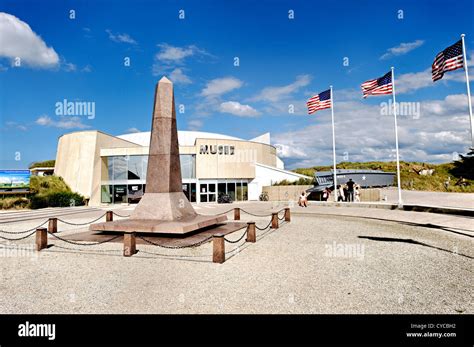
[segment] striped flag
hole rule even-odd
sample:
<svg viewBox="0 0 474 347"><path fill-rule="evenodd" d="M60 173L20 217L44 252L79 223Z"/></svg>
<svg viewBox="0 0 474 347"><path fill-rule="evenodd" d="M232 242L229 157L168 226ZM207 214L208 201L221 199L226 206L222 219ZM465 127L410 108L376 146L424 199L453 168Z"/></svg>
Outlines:
<svg viewBox="0 0 474 347"><path fill-rule="evenodd" d="M365 98L370 95L376 95L391 94L393 89L392 86L392 72L390 71L382 77L364 82L361 86L363 93L363 97Z"/></svg>
<svg viewBox="0 0 474 347"><path fill-rule="evenodd" d="M459 40L458 42L442 51L436 55L435 59L432 65L432 78L434 82L438 80L443 78L445 72L455 70L463 67L463 55L462 40Z"/></svg>
<svg viewBox="0 0 474 347"><path fill-rule="evenodd" d="M315 113L316 111L324 109L331 108L331 93L330 89L327 90L322 92L312 97L307 101L308 113L309 114Z"/></svg>

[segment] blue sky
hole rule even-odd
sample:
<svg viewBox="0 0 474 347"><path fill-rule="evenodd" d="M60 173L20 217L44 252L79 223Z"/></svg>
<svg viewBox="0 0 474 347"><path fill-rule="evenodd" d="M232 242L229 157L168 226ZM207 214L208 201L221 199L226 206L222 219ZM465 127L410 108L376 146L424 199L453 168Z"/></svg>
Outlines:
<svg viewBox="0 0 474 347"><path fill-rule="evenodd" d="M201 130L248 138L270 131L273 143L289 168L331 163L332 150L329 109L306 116L305 101L313 94L334 86L337 161L393 160L393 119L380 111L391 96L374 97L362 101L359 85L366 80L382 76L394 65L398 90L397 101L410 102L420 106L421 112L399 117L400 148L402 159L435 162L451 161L455 152L464 153L470 144L469 123L464 72L460 70L447 74L443 80L432 84L429 69L436 54L459 39L461 32L466 34L468 61L474 48L473 1L455 1L448 6L442 1L240 1L42 1L2 0L0 4L0 101L1 169L20 169L37 160L54 159L58 137L63 133L93 128L115 135L137 130L148 131L150 127L154 88L161 75L168 75L175 84L176 104L185 106L185 113L178 113L178 129L183 130ZM55 113L55 104L64 100L95 102L95 119L83 115L60 116ZM185 19L179 19L179 10L184 10ZM20 66L15 66L15 59L22 57ZM130 58L130 66L124 66L125 57ZM75 10L75 19L70 19L70 10ZM234 66L234 57L239 57L239 66ZM294 10L294 19L289 18L289 10ZM293 104L294 114L288 111ZM348 67L342 63L348 58Z"/></svg>

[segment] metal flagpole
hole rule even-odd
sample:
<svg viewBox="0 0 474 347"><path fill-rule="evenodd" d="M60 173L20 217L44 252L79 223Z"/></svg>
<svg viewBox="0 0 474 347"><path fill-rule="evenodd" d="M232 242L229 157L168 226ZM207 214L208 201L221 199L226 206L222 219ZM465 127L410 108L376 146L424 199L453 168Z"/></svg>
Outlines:
<svg viewBox="0 0 474 347"><path fill-rule="evenodd" d="M468 98L468 103L470 119L471 138L471 142L473 149L474 147L474 124L473 120L472 107L470 91L468 68L466 55L465 40L464 41L465 34L461 34L462 45L463 53L463 60L466 79L467 90Z"/></svg>
<svg viewBox="0 0 474 347"><path fill-rule="evenodd" d="M338 195L337 188L336 161L335 140L335 129L334 120L333 93L332 84L330 87L331 107L332 127L332 135L333 155L333 173L334 193L334 201L337 202L338 200L337 193Z"/></svg>
<svg viewBox="0 0 474 347"><path fill-rule="evenodd" d="M402 207L401 185L400 172L399 154L398 137L397 121L396 106L395 85L394 71L394 67L391 67L392 77L392 86L393 108L394 118L395 132L396 154L397 174L398 196L398 208Z"/></svg>

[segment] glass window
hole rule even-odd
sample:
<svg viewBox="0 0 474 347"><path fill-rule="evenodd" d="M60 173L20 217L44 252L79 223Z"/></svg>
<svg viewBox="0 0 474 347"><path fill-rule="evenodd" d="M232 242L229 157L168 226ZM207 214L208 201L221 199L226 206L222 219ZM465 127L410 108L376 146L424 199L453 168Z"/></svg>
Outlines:
<svg viewBox="0 0 474 347"><path fill-rule="evenodd" d="M196 202L196 183L191 183L190 198L190 202Z"/></svg>
<svg viewBox="0 0 474 347"><path fill-rule="evenodd" d="M227 183L227 193L231 198L234 202L236 200L235 195L235 183Z"/></svg>
<svg viewBox="0 0 474 347"><path fill-rule="evenodd" d="M114 185L113 188L113 202L116 203L126 203L127 201L127 186L125 185Z"/></svg>
<svg viewBox="0 0 474 347"><path fill-rule="evenodd" d="M111 203L112 201L112 186L108 185L102 185L101 188L101 203Z"/></svg>
<svg viewBox="0 0 474 347"><path fill-rule="evenodd" d="M129 180L134 180L145 179L144 175L143 174L143 161L142 156L130 156L128 160L128 175L127 175Z"/></svg>
<svg viewBox="0 0 474 347"><path fill-rule="evenodd" d="M216 184L212 183L211 183L207 186L209 187L209 192L215 193L216 189Z"/></svg>
<svg viewBox="0 0 474 347"><path fill-rule="evenodd" d="M241 201L242 199L242 184L241 182L237 182L236 185L236 199L237 201Z"/></svg>
<svg viewBox="0 0 474 347"><path fill-rule="evenodd" d="M242 199L243 201L247 201L248 199L248 184L247 182L243 182L242 191L243 195Z"/></svg>
<svg viewBox="0 0 474 347"><path fill-rule="evenodd" d="M201 202L207 202L207 194L201 194L200 197Z"/></svg>
<svg viewBox="0 0 474 347"><path fill-rule="evenodd" d="M139 184L129 184L128 187L128 202L131 203L136 203L140 200L144 193L143 192L143 185Z"/></svg>
<svg viewBox="0 0 474 347"><path fill-rule="evenodd" d="M196 177L195 168L195 155L191 155L185 154L187 155L180 155L180 159L181 171L182 178L194 178Z"/></svg>
<svg viewBox="0 0 474 347"><path fill-rule="evenodd" d="M113 180L126 180L127 178L127 161L124 156L115 156L117 157L113 157Z"/></svg>

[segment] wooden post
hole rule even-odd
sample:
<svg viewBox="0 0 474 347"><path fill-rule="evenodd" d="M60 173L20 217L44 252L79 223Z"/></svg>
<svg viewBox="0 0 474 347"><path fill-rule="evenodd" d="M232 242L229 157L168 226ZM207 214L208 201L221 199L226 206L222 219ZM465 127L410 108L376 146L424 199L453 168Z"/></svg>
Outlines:
<svg viewBox="0 0 474 347"><path fill-rule="evenodd" d="M47 229L45 228L37 228L36 231L36 250L39 251L47 247Z"/></svg>
<svg viewBox="0 0 474 347"><path fill-rule="evenodd" d="M285 217L285 221L289 222L291 221L290 208L285 208L285 212L284 217Z"/></svg>
<svg viewBox="0 0 474 347"><path fill-rule="evenodd" d="M106 214L106 222L110 222L113 221L113 211L107 211Z"/></svg>
<svg viewBox="0 0 474 347"><path fill-rule="evenodd" d="M213 262L216 263L224 263L225 261L225 244L224 235L222 234L215 234L217 235L213 235Z"/></svg>
<svg viewBox="0 0 474 347"><path fill-rule="evenodd" d="M124 245L123 254L125 257L129 257L135 254L136 252L136 235L135 231L130 233L124 233L124 240L123 238Z"/></svg>
<svg viewBox="0 0 474 347"><path fill-rule="evenodd" d="M57 218L49 218L48 229L49 232L52 233L56 233L57 231Z"/></svg>
<svg viewBox="0 0 474 347"><path fill-rule="evenodd" d="M234 220L240 220L240 208L234 208Z"/></svg>
<svg viewBox="0 0 474 347"><path fill-rule="evenodd" d="M278 213L272 213L271 228L276 229L278 229L279 225L278 227Z"/></svg>
<svg viewBox="0 0 474 347"><path fill-rule="evenodd" d="M247 235L246 242L256 243L256 233L255 222L248 222L247 233Z"/></svg>

